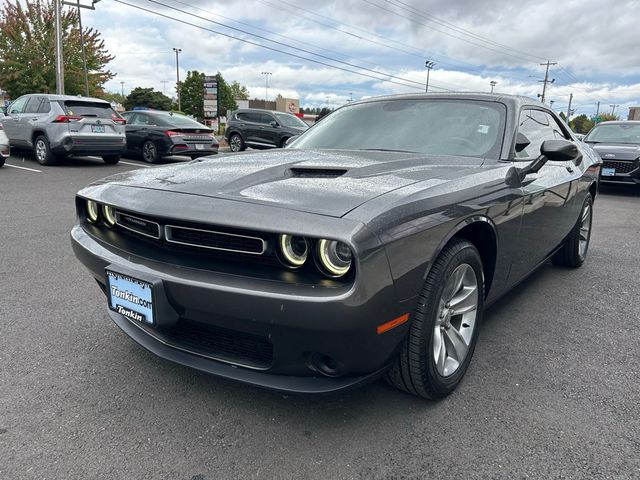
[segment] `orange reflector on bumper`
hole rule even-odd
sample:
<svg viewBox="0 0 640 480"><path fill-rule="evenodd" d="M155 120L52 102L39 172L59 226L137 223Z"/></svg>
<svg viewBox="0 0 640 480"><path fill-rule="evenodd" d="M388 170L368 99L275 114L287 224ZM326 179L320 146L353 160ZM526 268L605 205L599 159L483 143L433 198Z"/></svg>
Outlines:
<svg viewBox="0 0 640 480"><path fill-rule="evenodd" d="M387 331L396 327L408 321L409 317L408 313L405 314L394 319L390 321L380 325L377 328L377 334L381 334L387 332Z"/></svg>

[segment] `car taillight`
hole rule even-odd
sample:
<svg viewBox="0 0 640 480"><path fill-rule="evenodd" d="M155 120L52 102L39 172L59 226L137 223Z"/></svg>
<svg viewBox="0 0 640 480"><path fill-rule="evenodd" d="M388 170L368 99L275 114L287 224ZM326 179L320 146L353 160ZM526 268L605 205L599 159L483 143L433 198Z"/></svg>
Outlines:
<svg viewBox="0 0 640 480"><path fill-rule="evenodd" d="M59 115L53 121L53 123L66 123L78 121L82 119L83 118L79 116Z"/></svg>
<svg viewBox="0 0 640 480"><path fill-rule="evenodd" d="M112 120L117 123L124 125L126 124L126 119L123 118L112 114Z"/></svg>
<svg viewBox="0 0 640 480"><path fill-rule="evenodd" d="M164 132L168 137L179 136L183 134L180 132L173 131L169 130Z"/></svg>

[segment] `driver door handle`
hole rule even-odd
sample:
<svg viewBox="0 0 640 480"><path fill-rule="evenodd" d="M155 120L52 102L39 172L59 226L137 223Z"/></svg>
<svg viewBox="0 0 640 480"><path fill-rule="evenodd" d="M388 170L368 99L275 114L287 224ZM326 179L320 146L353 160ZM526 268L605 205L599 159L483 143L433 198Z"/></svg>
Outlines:
<svg viewBox="0 0 640 480"><path fill-rule="evenodd" d="M566 168L569 173L573 173L574 171L573 167L569 165L567 166L566 167Z"/></svg>

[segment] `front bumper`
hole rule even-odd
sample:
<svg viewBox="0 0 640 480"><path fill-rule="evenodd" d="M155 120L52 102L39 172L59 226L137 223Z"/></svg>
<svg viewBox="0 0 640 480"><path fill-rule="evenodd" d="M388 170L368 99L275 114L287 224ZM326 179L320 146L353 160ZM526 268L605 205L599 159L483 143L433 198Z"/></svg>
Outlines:
<svg viewBox="0 0 640 480"><path fill-rule="evenodd" d="M107 268L159 285L160 298L154 300L155 305L163 304L156 313L158 327L151 327L137 323L115 312L107 310L113 321L136 342L163 358L223 377L266 388L299 393L326 393L353 387L375 379L383 373L393 359L407 331L408 322L379 336L376 331L377 326L412 310L412 302L397 304L385 255L369 259L371 272L364 272L364 278L370 278L374 271L386 271L384 279L370 282L367 289L356 284L331 293L318 288L296 293L297 285L276 285L272 282L174 266L137 257L108 245L90 235L79 226L75 226L71 233L72 246L76 255L105 290ZM226 344L237 339L257 339L272 346L272 356L257 363L233 356L233 348L222 353L202 350L199 345L177 341L172 328L179 329L186 325L198 325L198 339L208 337L207 329L217 333L214 342L223 339ZM328 374L320 368L327 357L335 369ZM164 321L172 324L171 329L163 329ZM371 288L372 285L385 285L382 289Z"/></svg>
<svg viewBox="0 0 640 480"><path fill-rule="evenodd" d="M602 169L601 170L601 182L605 183L640 184L640 160L636 159L637 160L604 160ZM612 171L616 174L612 175L607 175L607 173Z"/></svg>

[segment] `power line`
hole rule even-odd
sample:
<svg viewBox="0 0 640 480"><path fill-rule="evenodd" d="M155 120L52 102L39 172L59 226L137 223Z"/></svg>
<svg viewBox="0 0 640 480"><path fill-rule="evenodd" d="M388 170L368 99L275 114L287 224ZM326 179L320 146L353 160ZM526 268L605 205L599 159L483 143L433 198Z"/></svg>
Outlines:
<svg viewBox="0 0 640 480"><path fill-rule="evenodd" d="M380 81L384 81L406 87L422 90L422 84L404 79L401 80L421 85L420 86L404 83L389 79L394 77L381 72L374 72L380 75L386 75L386 78L365 73L331 64L307 57L249 40L238 37L206 27L153 10L121 0L112 0L118 3L168 19L172 20L219 35L272 51L317 64ZM436 87L444 90L448 90L441 87ZM363 67L354 66L358 69Z"/></svg>

